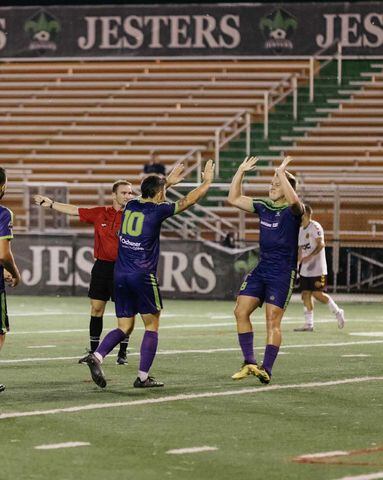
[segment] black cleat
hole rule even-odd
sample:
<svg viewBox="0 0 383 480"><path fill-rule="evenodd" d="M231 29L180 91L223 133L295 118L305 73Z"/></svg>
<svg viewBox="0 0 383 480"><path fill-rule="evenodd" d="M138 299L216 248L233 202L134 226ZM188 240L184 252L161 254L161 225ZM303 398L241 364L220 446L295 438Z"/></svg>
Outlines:
<svg viewBox="0 0 383 480"><path fill-rule="evenodd" d="M87 357L84 357L84 362L82 362L87 364L90 370L92 379L100 388L105 388L107 384L101 365L101 363L93 353L89 353Z"/></svg>
<svg viewBox="0 0 383 480"><path fill-rule="evenodd" d="M85 364L87 363L87 359L89 355L89 354L94 353L91 350L85 349L86 355L78 360L78 364Z"/></svg>
<svg viewBox="0 0 383 480"><path fill-rule="evenodd" d="M127 356L126 353L124 354L119 353L116 360L116 364L119 365L124 365L128 364Z"/></svg>
<svg viewBox="0 0 383 480"><path fill-rule="evenodd" d="M3 392L5 389L5 385L1 384L0 385L0 392Z"/></svg>
<svg viewBox="0 0 383 480"><path fill-rule="evenodd" d="M163 387L164 385L164 383L156 381L154 378L149 376L145 381L141 381L139 377L136 378L133 385L136 388L146 388L159 387Z"/></svg>

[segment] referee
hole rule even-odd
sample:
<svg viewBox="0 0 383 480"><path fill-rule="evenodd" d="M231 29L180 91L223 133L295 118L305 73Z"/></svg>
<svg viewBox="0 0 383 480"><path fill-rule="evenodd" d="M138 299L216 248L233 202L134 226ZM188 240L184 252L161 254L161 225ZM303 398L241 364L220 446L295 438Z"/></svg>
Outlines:
<svg viewBox="0 0 383 480"><path fill-rule="evenodd" d="M118 233L121 225L122 213L124 206L133 196L131 183L124 180L117 180L112 187L112 206L104 206L89 208L80 208L74 205L59 203L45 196L37 195L33 198L37 205L47 208L51 208L65 214L79 217L80 221L94 225L94 252L95 262L91 272L91 277L88 295L91 303L91 314L89 330L90 340L90 352L94 352L99 344L103 326L103 317L107 301L110 300L114 301L114 287L113 283L114 265L118 250ZM128 336L121 342L116 364L123 365L127 363L126 354L129 338Z"/></svg>

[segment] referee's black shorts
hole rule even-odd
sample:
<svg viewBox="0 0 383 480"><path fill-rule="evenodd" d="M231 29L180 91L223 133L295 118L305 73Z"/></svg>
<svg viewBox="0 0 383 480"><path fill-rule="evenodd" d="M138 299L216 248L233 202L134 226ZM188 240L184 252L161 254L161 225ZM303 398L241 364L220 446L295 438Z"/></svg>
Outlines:
<svg viewBox="0 0 383 480"><path fill-rule="evenodd" d="M114 266L115 262L111 262L97 259L95 262L91 272L91 276L90 285L88 293L88 297L95 300L107 301L110 300L114 301Z"/></svg>

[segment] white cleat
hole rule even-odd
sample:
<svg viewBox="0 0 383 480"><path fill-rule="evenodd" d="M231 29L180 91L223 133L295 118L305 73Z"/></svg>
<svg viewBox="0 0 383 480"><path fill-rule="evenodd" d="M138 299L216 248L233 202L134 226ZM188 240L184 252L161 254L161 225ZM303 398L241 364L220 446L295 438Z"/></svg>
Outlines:
<svg viewBox="0 0 383 480"><path fill-rule="evenodd" d="M343 309L339 309L339 310L336 314L337 324L338 322L338 328L341 329L344 327L345 323L344 311Z"/></svg>

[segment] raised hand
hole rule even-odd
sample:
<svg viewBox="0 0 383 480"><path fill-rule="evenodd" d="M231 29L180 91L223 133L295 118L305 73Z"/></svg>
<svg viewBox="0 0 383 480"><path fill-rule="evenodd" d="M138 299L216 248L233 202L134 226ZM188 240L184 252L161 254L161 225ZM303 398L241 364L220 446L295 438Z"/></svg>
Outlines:
<svg viewBox="0 0 383 480"><path fill-rule="evenodd" d="M255 156L248 156L250 157L246 157L239 167L238 171L239 170L242 170L240 171L245 172L253 170L256 168L256 163L258 162L259 158Z"/></svg>
<svg viewBox="0 0 383 480"><path fill-rule="evenodd" d="M42 206L46 208L51 208L53 201L48 197L40 195L35 195L34 197L34 201L36 205Z"/></svg>
<svg viewBox="0 0 383 480"><path fill-rule="evenodd" d="M210 159L206 162L204 171L202 174L202 178L204 182L212 182L214 177L214 171L215 165L213 161L213 160Z"/></svg>
<svg viewBox="0 0 383 480"><path fill-rule="evenodd" d="M276 169L276 173L284 172L286 169L288 165L292 160L292 157L290 156L286 156L279 167Z"/></svg>
<svg viewBox="0 0 383 480"><path fill-rule="evenodd" d="M177 165L176 165L166 178L166 183L168 187L171 186L175 185L181 182L184 178L183 171L184 173L184 165L185 164L181 163Z"/></svg>

